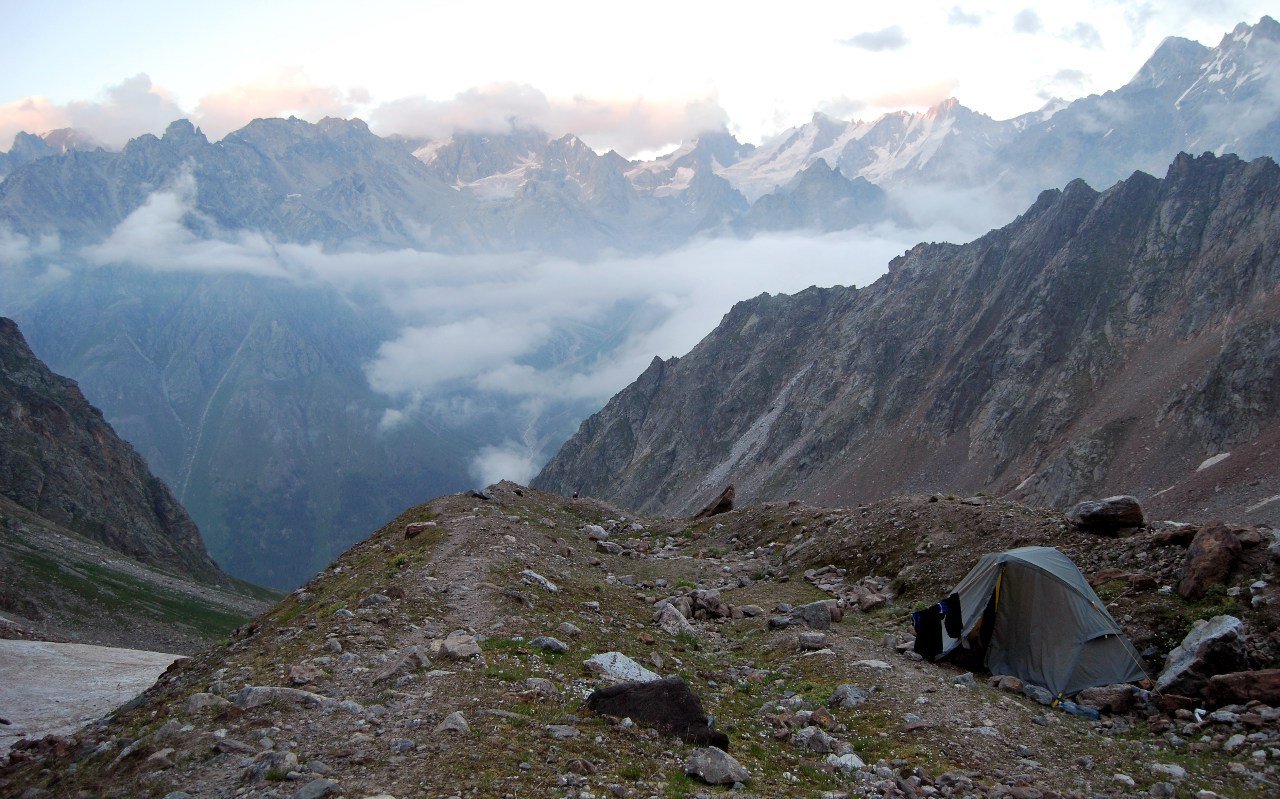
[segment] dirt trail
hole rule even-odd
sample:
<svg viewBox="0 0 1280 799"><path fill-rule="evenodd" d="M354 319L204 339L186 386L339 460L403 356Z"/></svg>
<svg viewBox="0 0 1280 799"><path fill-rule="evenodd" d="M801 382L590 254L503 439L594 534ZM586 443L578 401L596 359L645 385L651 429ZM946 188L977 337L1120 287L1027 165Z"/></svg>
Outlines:
<svg viewBox="0 0 1280 799"><path fill-rule="evenodd" d="M49 734L67 734L102 716L146 690L169 665L181 656L163 653L76 644L33 641L0 640L0 716L11 723L0 727L0 755L6 753L14 742L22 738L37 738Z"/></svg>

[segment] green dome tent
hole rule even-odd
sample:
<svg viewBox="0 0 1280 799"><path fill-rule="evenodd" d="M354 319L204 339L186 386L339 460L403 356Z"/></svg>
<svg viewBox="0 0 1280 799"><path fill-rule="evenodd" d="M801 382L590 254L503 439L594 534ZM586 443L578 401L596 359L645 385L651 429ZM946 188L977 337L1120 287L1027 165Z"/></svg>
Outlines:
<svg viewBox="0 0 1280 799"><path fill-rule="evenodd" d="M993 674L1008 674L1047 688L1060 698L1088 687L1141 680L1147 676L1136 651L1074 563L1060 551L1051 547L1027 547L984 555L954 590L960 601L963 624L959 638L944 637L943 658L961 649L985 651L984 662Z"/></svg>

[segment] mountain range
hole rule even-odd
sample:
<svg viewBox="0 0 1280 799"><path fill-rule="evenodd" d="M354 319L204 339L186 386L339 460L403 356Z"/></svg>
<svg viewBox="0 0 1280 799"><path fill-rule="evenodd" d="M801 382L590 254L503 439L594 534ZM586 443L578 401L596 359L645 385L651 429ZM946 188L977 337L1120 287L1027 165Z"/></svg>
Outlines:
<svg viewBox="0 0 1280 799"><path fill-rule="evenodd" d="M737 304L710 335L683 358L660 359L591 418L545 467L533 485L562 494L578 491L642 511L676 515L692 513L733 483L742 499L801 499L836 505L865 501L896 492L990 492L1060 509L1099 494L1133 493L1166 518L1235 518L1280 525L1280 257L1280 170L1273 159L1178 155L1162 180L1140 172L1100 193L1079 180L1045 193L1017 220L968 244L921 244L891 263L888 274L867 288L813 288L795 295L765 295Z"/></svg>
<svg viewBox="0 0 1280 799"><path fill-rule="evenodd" d="M0 312L18 319L37 353L55 370L73 376L125 438L133 442L197 520L214 557L236 576L279 587L295 586L399 507L471 484L475 453L512 440L541 460L594 408L581 396L529 407L520 396L443 388L402 401L372 388L370 365L405 326L435 321L391 310L402 297L375 289L374 254L473 254L477 263L534 254L594 262L613 253L652 253L712 239L791 231L796 235L868 226L914 237L915 225L950 216L978 232L1025 209L1042 190L1082 177L1099 190L1139 168L1163 170L1180 150L1280 156L1275 94L1280 25L1267 17L1229 33L1215 48L1170 38L1124 87L999 122L949 100L921 113L896 112L866 123L820 116L759 146L713 131L655 160L639 161L594 152L579 139L518 127L499 133L460 132L439 142L375 136L361 120L260 119L214 143L184 120L109 152L74 131L19 136L0 164ZM519 364L533 371L572 360L591 364L635 324L624 301L604 321L559 320L551 343ZM341 256L348 274L341 287L310 278L307 256ZM166 213L181 251L147 225ZM303 264L295 274L268 271L287 257Z"/></svg>

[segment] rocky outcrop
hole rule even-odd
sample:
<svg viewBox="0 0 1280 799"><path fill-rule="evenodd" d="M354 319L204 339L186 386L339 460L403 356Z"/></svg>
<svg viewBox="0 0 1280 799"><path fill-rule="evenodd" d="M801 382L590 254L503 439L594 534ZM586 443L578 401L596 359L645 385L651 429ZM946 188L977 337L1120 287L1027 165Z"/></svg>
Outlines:
<svg viewBox="0 0 1280 799"><path fill-rule="evenodd" d="M1280 461L1273 452L1280 435L1280 378L1272 367L1280 356L1280 225L1280 169L1272 160L1181 155L1161 180L1140 172L1101 193L1078 181L1046 193L1016 221L966 245L920 244L892 262L888 274L867 288L810 289L792 296L762 296L737 304L710 335L682 358L659 361L582 425L533 483L566 494L575 489L639 510L683 514L704 506L727 481L735 483L740 501L793 497L840 505L902 490L974 493L981 490L1062 508L1086 498L1124 493L1137 496L1156 519L1176 514L1280 523L1280 503L1266 501L1280 481ZM1233 453L1202 468L1211 455Z"/></svg>
<svg viewBox="0 0 1280 799"><path fill-rule="evenodd" d="M226 578L209 557L194 523L166 485L151 474L142 458L107 425L100 411L87 402L75 382L54 374L33 354L15 323L0 317L0 493L19 506L49 521L150 565L163 566L206 581L225 582Z"/></svg>
<svg viewBox="0 0 1280 799"><path fill-rule="evenodd" d="M1161 691L1184 695L1196 695L1203 691L1213 675L1238 671L1246 667L1245 629L1240 619L1224 615L1197 622L1185 639L1167 655L1165 666L1156 680L1156 688Z"/></svg>

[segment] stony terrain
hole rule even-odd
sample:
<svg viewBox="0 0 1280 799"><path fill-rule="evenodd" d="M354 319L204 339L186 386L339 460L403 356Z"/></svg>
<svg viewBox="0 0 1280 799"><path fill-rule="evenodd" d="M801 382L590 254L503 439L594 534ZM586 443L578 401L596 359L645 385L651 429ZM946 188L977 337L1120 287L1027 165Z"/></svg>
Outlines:
<svg viewBox="0 0 1280 799"><path fill-rule="evenodd" d="M1240 669L1277 666L1277 538L1269 528L1229 528L1233 556L1203 599L1191 601L1176 593L1196 528L1162 522L1119 539L1076 532L1061 514L985 497L899 496L866 505L823 509L795 502L756 504L701 520L637 518L593 499L569 500L506 482L409 509L225 644L176 665L143 697L75 735L19 744L0 776L0 796L146 797L672 797L714 795L724 790L687 773L716 754L629 721L596 716L582 702L591 690L609 682L584 663L608 652L614 664L685 678L729 740L743 796L1270 796L1280 775L1280 710L1256 701L1195 711L1205 700L1119 691L1130 708L1092 721L1035 703L1009 681L912 658L906 612L949 588L985 550L1028 544L1053 544L1072 554L1155 668L1196 619L1233 614L1244 626Z"/></svg>
<svg viewBox="0 0 1280 799"><path fill-rule="evenodd" d="M682 358L655 359L642 375L584 423L532 483L542 489L597 495L641 512L691 513L732 483L743 500L800 497L823 504L845 504L903 491L986 491L1063 509L1085 497L1130 492L1162 515L1206 521L1217 517L1280 525L1280 401L1280 169L1273 160L1179 155L1162 180L1140 172L1101 193L1078 181L1042 195L1019 219L968 244L920 244L892 262L889 273L868 287L811 288L795 295L762 296L737 304L714 331Z"/></svg>

